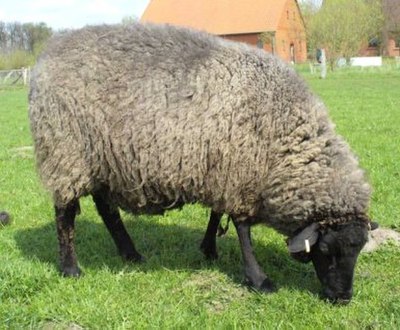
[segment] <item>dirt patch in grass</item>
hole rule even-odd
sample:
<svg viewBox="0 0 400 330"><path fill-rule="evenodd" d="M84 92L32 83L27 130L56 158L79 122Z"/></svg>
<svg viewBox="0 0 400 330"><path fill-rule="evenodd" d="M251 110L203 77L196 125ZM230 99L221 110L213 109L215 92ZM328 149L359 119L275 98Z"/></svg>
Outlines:
<svg viewBox="0 0 400 330"><path fill-rule="evenodd" d="M218 314L223 312L228 309L231 304L236 301L246 300L250 293L246 287L233 283L223 276L217 273L199 272L192 275L182 283L182 289L184 290L191 291L193 295L197 295L198 302L207 310L207 313L214 313Z"/></svg>
<svg viewBox="0 0 400 330"><path fill-rule="evenodd" d="M386 228L378 228L378 229L371 231L369 235L369 240L362 250L362 252L372 252L376 250L382 245L390 241L400 246L400 233L394 230Z"/></svg>

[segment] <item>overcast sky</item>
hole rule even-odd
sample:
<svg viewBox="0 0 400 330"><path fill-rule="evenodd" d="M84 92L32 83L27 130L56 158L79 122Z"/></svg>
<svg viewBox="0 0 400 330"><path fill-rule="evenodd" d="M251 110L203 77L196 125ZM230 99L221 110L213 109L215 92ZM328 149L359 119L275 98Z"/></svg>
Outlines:
<svg viewBox="0 0 400 330"><path fill-rule="evenodd" d="M78 28L88 24L115 23L119 23L125 17L133 16L140 18L150 0L0 0L0 21L7 22L11 22L15 21L24 23L29 22L39 23L44 22L49 26L55 29L66 28Z"/></svg>

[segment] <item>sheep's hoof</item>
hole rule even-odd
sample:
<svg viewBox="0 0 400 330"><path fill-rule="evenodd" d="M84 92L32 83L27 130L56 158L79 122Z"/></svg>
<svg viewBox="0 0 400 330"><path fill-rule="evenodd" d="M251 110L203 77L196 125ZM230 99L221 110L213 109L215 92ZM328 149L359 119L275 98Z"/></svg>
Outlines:
<svg viewBox="0 0 400 330"><path fill-rule="evenodd" d="M200 246L200 250L202 251L205 256L207 260L217 260L218 258L218 254L217 249L214 244L209 244L206 242L202 242Z"/></svg>
<svg viewBox="0 0 400 330"><path fill-rule="evenodd" d="M64 267L61 271L62 276L67 277L72 277L76 278L81 276L82 273L78 266L73 266L71 267Z"/></svg>
<svg viewBox="0 0 400 330"><path fill-rule="evenodd" d="M136 252L137 253L122 253L121 255L124 260L129 262L138 263L144 263L146 260L146 258L140 254Z"/></svg>
<svg viewBox="0 0 400 330"><path fill-rule="evenodd" d="M211 247L210 245L204 244L202 243L200 247L200 249L203 253L204 254L206 259L212 261L212 260L216 260L218 259L218 255L217 251L215 247Z"/></svg>
<svg viewBox="0 0 400 330"><path fill-rule="evenodd" d="M272 293L277 291L277 289L275 285L272 281L267 278L265 278L261 284L262 285L254 285L250 280L246 280L245 283L250 289L261 293Z"/></svg>
<svg viewBox="0 0 400 330"><path fill-rule="evenodd" d="M277 289L275 285L272 281L267 278L266 278L261 285L260 289L258 289L262 292L267 293L272 293L277 291Z"/></svg>
<svg viewBox="0 0 400 330"><path fill-rule="evenodd" d="M216 251L206 252L203 251L204 254L206 259L210 261L213 261L218 259L218 253Z"/></svg>

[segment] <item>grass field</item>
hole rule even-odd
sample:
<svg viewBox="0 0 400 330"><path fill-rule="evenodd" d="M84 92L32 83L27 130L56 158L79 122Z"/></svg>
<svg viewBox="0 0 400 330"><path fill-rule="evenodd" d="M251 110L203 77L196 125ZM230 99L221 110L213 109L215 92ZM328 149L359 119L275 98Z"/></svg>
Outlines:
<svg viewBox="0 0 400 330"><path fill-rule="evenodd" d="M197 205L184 207L182 211L171 211L163 216L135 216L123 214L127 228L134 238L138 248L147 258L147 262L139 265L124 264L118 257L111 238L97 215L89 198L82 200L82 212L77 221L77 253L84 276L79 279L66 279L59 276L57 266L57 245L51 200L40 184L36 176L27 116L27 91L23 89L0 90L0 210L6 210L12 214L12 224L0 229L0 328L89 329L120 328L226 329L237 328L296 329L400 329L400 252L398 247L390 244L371 254L362 254L356 267L355 294L351 304L344 307L333 306L320 300L318 296L319 286L312 265L299 264L288 256L283 237L264 227L254 228L254 240L257 259L280 289L276 294L263 295L252 292L241 285L242 270L239 246L233 229L218 241L220 259L213 263L206 262L198 249L208 218L208 211ZM323 81L306 73L306 80L327 105L340 133L347 139L360 158L374 187L370 215L384 226L400 229L400 70L388 72L336 72Z"/></svg>

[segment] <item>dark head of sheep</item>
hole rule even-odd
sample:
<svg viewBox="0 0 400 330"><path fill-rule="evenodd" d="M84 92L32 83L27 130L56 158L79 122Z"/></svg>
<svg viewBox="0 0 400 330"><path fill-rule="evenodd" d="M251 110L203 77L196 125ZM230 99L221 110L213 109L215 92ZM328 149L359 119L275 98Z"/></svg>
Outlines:
<svg viewBox="0 0 400 330"><path fill-rule="evenodd" d="M166 25L136 24L129 26L95 26L58 35L51 40L32 73L30 96L30 118L38 169L43 182L53 195L60 248L61 272L68 276L76 276L80 273L73 244L75 216L79 208L79 197L92 195L98 211L111 234L121 255L131 261L139 261L143 258L136 250L119 217L119 207L133 213L160 214L166 209L197 201L213 210L202 249L210 257L216 257L215 237L221 213L228 214L232 219L238 234L244 262L246 279L252 287L265 292L274 291L274 285L258 264L254 256L250 239L251 225L264 223L290 238L289 251L300 260L313 262L327 297L333 301L348 301L351 296L355 261L365 241L368 223L367 212L370 196L370 188L356 158L345 141L336 134L325 107L291 68L272 55L252 47L227 41L199 32Z"/></svg>
<svg viewBox="0 0 400 330"><path fill-rule="evenodd" d="M299 234L288 240L288 249L294 259L306 263L312 261L319 279L322 285L322 296L333 302L343 304L350 302L353 292L353 279L354 269L359 253L367 241L368 237L368 228L364 220L353 219L342 224L338 223L329 225L314 223L302 230Z"/></svg>

